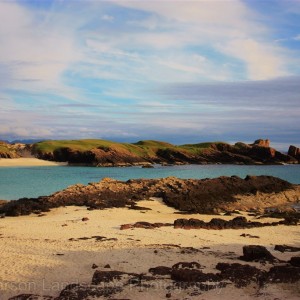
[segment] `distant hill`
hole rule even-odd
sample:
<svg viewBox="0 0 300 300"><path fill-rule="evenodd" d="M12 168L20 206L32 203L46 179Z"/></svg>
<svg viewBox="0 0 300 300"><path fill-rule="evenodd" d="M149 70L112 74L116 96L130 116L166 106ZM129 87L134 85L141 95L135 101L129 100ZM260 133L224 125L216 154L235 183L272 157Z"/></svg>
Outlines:
<svg viewBox="0 0 300 300"><path fill-rule="evenodd" d="M97 166L125 166L159 164L209 164L213 163L230 164L269 164L292 163L298 163L298 160L288 155L282 153L270 147L270 141L261 139L257 140L252 144L238 143L231 145L225 142L210 142L193 144L175 145L162 141L148 140L141 141L134 143L119 143L107 140L89 139L81 140L54 140L35 143L31 146L31 150L32 154L39 158L56 161L66 161L70 164L79 164Z"/></svg>

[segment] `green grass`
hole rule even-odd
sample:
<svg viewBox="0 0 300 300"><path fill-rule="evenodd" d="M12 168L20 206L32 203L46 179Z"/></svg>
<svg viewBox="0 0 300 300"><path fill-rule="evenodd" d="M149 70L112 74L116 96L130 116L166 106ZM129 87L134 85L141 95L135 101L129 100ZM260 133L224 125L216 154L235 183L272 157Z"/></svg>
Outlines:
<svg viewBox="0 0 300 300"><path fill-rule="evenodd" d="M54 140L44 141L34 144L34 151L42 153L51 153L61 148L69 148L75 151L87 151L98 148L108 151L109 149L114 150L120 152L129 152L137 156L142 157L155 157L158 150L166 150L179 151L194 155L201 154L203 150L210 148L212 144L218 144L223 142L215 142L192 144L188 144L177 146L171 144L166 142L161 141L149 140L140 141L136 143L119 143L111 141L106 140L92 139L85 139L81 140Z"/></svg>
<svg viewBox="0 0 300 300"><path fill-rule="evenodd" d="M199 154L203 153L204 150L206 150L210 149L212 145L217 144L215 145L222 144L228 144L223 142L217 141L215 142L209 142L193 144L186 144L179 146L182 149L184 149L188 151L189 153L194 154Z"/></svg>
<svg viewBox="0 0 300 300"><path fill-rule="evenodd" d="M4 145L0 145L0 152L5 153L11 153L12 152L8 147Z"/></svg>

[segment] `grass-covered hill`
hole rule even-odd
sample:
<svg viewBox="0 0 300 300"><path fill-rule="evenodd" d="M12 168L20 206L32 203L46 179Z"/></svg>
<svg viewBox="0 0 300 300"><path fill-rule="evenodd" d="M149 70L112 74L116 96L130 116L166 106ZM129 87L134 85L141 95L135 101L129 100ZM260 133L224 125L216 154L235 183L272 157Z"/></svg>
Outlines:
<svg viewBox="0 0 300 300"><path fill-rule="evenodd" d="M115 166L144 165L156 163L165 164L181 164L192 163L196 164L217 163L238 163L243 164L291 162L295 162L295 160L289 156L283 154L269 147L269 141L259 140L250 145L242 143L237 143L234 145L222 142L215 142L192 144L178 145L174 145L165 142L150 140L140 141L136 143L119 143L106 140L88 139L82 140L59 140L43 141L32 145L32 154L39 158L57 161L66 161L72 164L81 164L99 166Z"/></svg>

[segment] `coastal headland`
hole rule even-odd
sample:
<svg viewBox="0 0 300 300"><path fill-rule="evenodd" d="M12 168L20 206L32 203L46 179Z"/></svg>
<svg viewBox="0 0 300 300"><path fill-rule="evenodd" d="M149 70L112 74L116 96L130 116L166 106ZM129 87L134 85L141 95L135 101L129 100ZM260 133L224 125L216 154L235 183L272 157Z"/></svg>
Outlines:
<svg viewBox="0 0 300 300"><path fill-rule="evenodd" d="M114 167L137 166L150 167L154 164L170 165L191 164L244 164L248 165L255 164L298 164L300 159L299 152L299 148L291 145L286 155L271 147L269 140L258 139L254 143L250 144L239 142L233 145L223 142L211 142L194 144L174 145L164 142L150 140L140 141L136 143L120 143L104 140L85 140L56 140L44 141L32 144L9 144L2 141L0 145L0 158L36 158L49 161L62 162L72 165L82 165L104 167ZM2 160L4 159L0 159L0 167Z"/></svg>

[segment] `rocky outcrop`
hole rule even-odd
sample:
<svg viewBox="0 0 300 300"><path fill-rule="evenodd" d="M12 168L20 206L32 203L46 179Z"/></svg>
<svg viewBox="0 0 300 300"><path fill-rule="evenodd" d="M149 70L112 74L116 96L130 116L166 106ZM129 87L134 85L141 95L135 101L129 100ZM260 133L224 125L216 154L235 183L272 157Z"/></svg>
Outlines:
<svg viewBox="0 0 300 300"><path fill-rule="evenodd" d="M0 141L0 158L17 158L21 156L18 153L17 148L13 145L7 143L3 141Z"/></svg>
<svg viewBox="0 0 300 300"><path fill-rule="evenodd" d="M264 139L259 139L255 141L254 142L252 145L253 146L265 147L269 148L270 146L270 141L269 139L263 140Z"/></svg>
<svg viewBox="0 0 300 300"><path fill-rule="evenodd" d="M200 213L213 214L225 211L237 209L249 210L254 208L258 211L262 211L266 208L292 204L298 200L300 190L297 185L293 185L281 179L269 176L247 176L244 180L236 176L230 177L222 177L211 179L180 179L175 177L171 177L160 179L141 179L129 180L125 182L106 178L97 183L91 183L85 186L80 184L71 186L64 190L57 192L52 195L31 199L20 199L17 201L10 201L0 207L0 213L13 216L24 215L32 213L41 213L55 207L70 205L87 206L91 209L103 209L111 207L126 207L130 208L135 206L137 201L154 197L161 197L166 204L182 211L193 213Z"/></svg>
<svg viewBox="0 0 300 300"><path fill-rule="evenodd" d="M295 146L291 145L289 148L288 153L289 156L293 157L299 161L300 161L300 148L299 148Z"/></svg>

